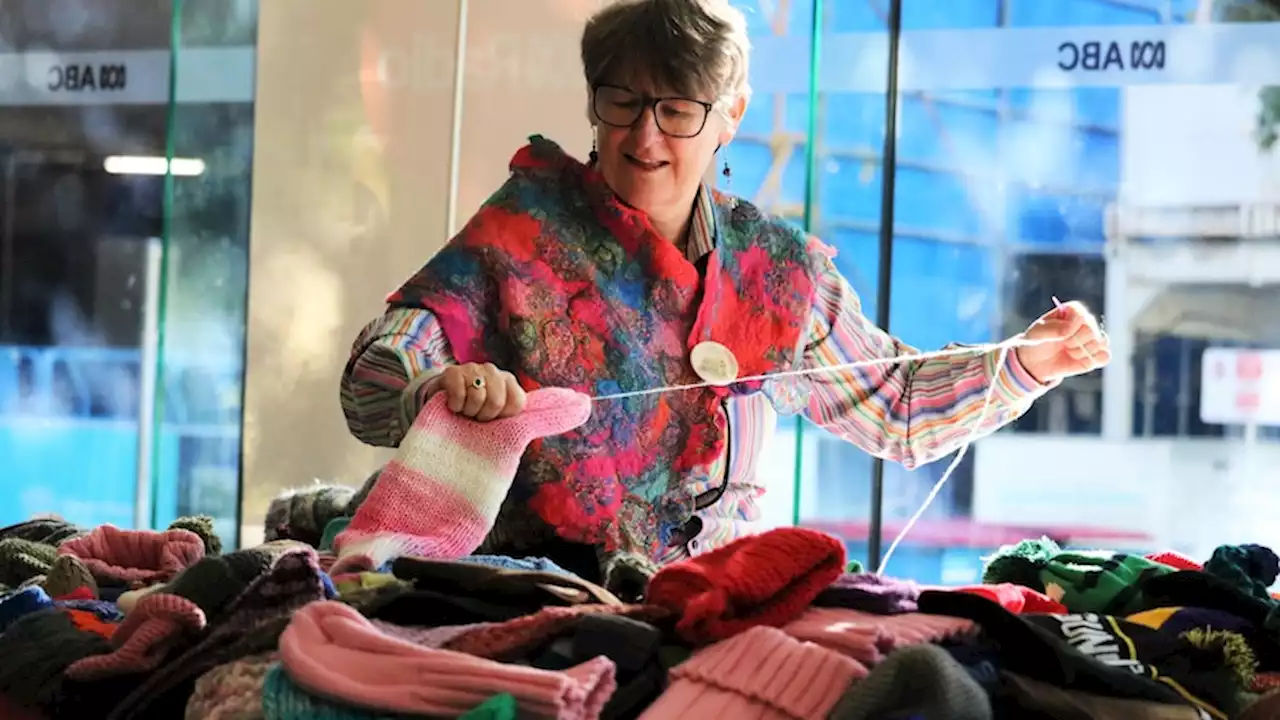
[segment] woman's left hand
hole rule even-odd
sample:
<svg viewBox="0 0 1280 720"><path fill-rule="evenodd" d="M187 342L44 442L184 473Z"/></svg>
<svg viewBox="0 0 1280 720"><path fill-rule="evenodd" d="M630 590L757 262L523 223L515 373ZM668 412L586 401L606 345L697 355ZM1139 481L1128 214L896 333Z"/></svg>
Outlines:
<svg viewBox="0 0 1280 720"><path fill-rule="evenodd" d="M1097 319L1082 303L1073 301L1059 306L1045 314L1028 328L1023 337L1038 344L1016 348L1018 360L1033 377L1045 384L1064 378L1087 373L1107 365L1111 356L1107 336L1101 331Z"/></svg>

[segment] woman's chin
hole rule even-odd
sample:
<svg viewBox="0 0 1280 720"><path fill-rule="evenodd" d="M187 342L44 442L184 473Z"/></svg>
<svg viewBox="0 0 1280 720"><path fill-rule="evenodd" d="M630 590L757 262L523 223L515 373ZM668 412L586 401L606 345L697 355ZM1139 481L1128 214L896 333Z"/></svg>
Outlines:
<svg viewBox="0 0 1280 720"><path fill-rule="evenodd" d="M648 213L661 205L661 200L657 193L645 188L632 185L627 187L621 192L615 191L625 205Z"/></svg>

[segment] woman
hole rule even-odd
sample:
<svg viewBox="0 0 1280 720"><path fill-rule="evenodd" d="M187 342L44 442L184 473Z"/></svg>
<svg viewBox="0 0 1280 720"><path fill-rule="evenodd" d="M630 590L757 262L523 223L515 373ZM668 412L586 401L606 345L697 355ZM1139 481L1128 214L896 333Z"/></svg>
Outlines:
<svg viewBox="0 0 1280 720"><path fill-rule="evenodd" d="M748 44L744 17L725 0L641 0L611 5L589 20L580 43L596 146L585 166L540 137L515 155L510 179L443 250L389 299L390 309L361 333L343 381L343 405L351 431L366 443L395 446L429 396L447 392L450 410L483 421L518 414L529 388L560 385L598 396L838 365L916 353L874 326L821 244L743 200L713 191L703 184L719 149L730 143L748 105ZM913 467L952 452L968 438L991 383L996 385L983 434L1010 422L1063 377L1092 371L1110 359L1106 338L1081 304L1056 307L1027 331L1026 338L1043 341L1006 354L977 354L795 376L782 381L742 383L597 401L587 426L532 446L484 551L556 555L550 528L561 541L605 550L604 556L643 570L713 549L756 529L760 516L755 464L779 411L801 411L814 422L875 455ZM611 564L605 563L603 580L611 585Z"/></svg>

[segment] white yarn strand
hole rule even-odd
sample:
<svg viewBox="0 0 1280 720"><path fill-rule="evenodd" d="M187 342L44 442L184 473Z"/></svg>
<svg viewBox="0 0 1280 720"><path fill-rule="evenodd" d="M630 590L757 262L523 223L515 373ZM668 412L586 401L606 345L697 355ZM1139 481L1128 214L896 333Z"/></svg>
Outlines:
<svg viewBox="0 0 1280 720"><path fill-rule="evenodd" d="M882 558L877 574L883 576L885 568L899 545L905 538L925 512L959 466L970 446L977 440L992 404L996 385L994 379L987 390L981 411L964 444L960 447L952 461L926 497L922 505L910 518L892 542ZM1007 359L1008 345L1001 348L1000 358L997 367L1002 369ZM1081 348L1092 364L1097 365L1095 357L1083 344ZM1063 307L1058 298L1052 297L1055 306Z"/></svg>
<svg viewBox="0 0 1280 720"><path fill-rule="evenodd" d="M883 576L890 560L898 547L905 539L949 480L962 461L968 450L979 438L993 402L998 379L992 377L985 393L982 407L977 419L971 427L965 441L956 452L954 458L934 485L919 508L913 514L895 537L882 557L877 572L877 576ZM1011 347L1007 345L1001 347L998 361L996 367L998 372L1004 367Z"/></svg>
<svg viewBox="0 0 1280 720"><path fill-rule="evenodd" d="M958 468L968 450L981 436L996 394L999 373L1003 371L1011 350L1054 342L1061 342L1062 338L1029 339L1022 336L1016 336L1003 342L965 346L930 352L872 359L821 367L779 372L735 379L734 382L770 381L785 378L837 372L860 368L875 367L925 361L935 359L998 353L995 375L989 379L982 406L977 418L952 460L923 502L899 532L882 557L877 575L883 575L890 559ZM717 383L703 382L616 393L593 397L593 401L604 401L714 387Z"/></svg>
<svg viewBox="0 0 1280 720"><path fill-rule="evenodd" d="M1059 342L1061 338L1053 338L1033 340L1018 336L1000 343L970 345L937 351L863 360L840 364L736 378L730 384L746 382L769 381L793 377L816 375L860 368L876 367L925 361L935 359L975 355L1006 351L1022 347L1030 347L1053 342ZM721 383L702 382L593 396L592 401L604 401L722 386Z"/></svg>

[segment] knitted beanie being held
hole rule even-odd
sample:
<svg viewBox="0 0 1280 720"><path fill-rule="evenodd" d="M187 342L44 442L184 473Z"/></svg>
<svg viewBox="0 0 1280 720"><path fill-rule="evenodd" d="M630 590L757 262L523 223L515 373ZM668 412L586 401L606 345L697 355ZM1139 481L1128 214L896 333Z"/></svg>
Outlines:
<svg viewBox="0 0 1280 720"><path fill-rule="evenodd" d="M387 464L346 530L338 535L333 545L342 559L365 557L375 567L402 554L450 560L472 554L490 531L513 481L522 455L531 441L563 433L582 425L591 415L590 397L568 389L545 388L529 392L525 409L517 416L480 423L451 412L444 393L437 393L424 407L400 445L396 456Z"/></svg>

